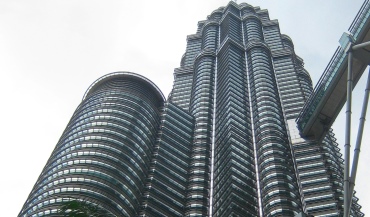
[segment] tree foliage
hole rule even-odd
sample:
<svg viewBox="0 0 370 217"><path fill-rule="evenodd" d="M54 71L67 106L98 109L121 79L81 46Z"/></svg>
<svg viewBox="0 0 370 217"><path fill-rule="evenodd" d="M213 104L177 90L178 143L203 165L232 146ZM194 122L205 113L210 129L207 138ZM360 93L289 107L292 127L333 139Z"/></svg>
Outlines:
<svg viewBox="0 0 370 217"><path fill-rule="evenodd" d="M65 202L58 211L58 213L65 217L114 217L109 212L104 209L103 209L97 205L92 204L85 201L72 200L72 201Z"/></svg>

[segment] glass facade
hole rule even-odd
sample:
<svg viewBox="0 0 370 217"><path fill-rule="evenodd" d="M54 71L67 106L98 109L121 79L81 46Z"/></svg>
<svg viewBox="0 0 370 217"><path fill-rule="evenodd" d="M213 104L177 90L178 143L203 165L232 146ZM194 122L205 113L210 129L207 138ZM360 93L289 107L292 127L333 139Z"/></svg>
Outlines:
<svg viewBox="0 0 370 217"><path fill-rule="evenodd" d="M341 216L343 209L343 162L334 134L330 131L322 143L300 136L295 120L312 92L312 82L301 58L295 54L293 43L289 36L281 34L278 21L270 20L268 11L243 3L230 2L226 7L221 7L210 14L207 19L199 22L196 33L188 36L186 51L181 60L180 67L174 70L174 83L172 91L166 101L157 87L144 77L131 73L114 73L97 80L88 90L62 136L23 208L19 216L53 216L62 202L72 200L84 200L100 206L116 216L211 216L215 217L232 216L276 216L293 217L301 212L316 216ZM363 217L355 196L353 200L352 217Z"/></svg>
<svg viewBox="0 0 370 217"><path fill-rule="evenodd" d="M166 103L161 116L161 125L156 144L154 148L154 154L146 184L142 205L140 212L140 216L184 216L186 208L188 180L188 174L191 162L191 145L193 140L194 126L194 118L179 107L171 103Z"/></svg>
<svg viewBox="0 0 370 217"><path fill-rule="evenodd" d="M190 171L202 169L202 181L207 178L210 183L204 182L204 187L209 188L209 202L198 200L189 200L186 216L204 216L210 214L214 216L293 216L302 211L318 216L339 216L342 211L342 191L341 184L343 180L341 174L342 160L333 134L328 135L323 144L300 136L295 121L305 102L312 94L312 82L308 72L304 68L303 60L295 54L293 42L289 36L281 34L278 21L269 19L268 11L243 3L230 2L226 7L221 7L214 11L205 20L198 22L197 34L189 35L187 49L181 62L181 67L175 70L174 86L169 101L182 106L178 96L183 96L182 101L189 100L189 107L181 107L195 116L195 125L193 149L193 155L211 157L208 161L208 167L203 165L205 161L195 160L198 164L190 164ZM352 216L364 216L359 210L356 197ZM194 192L189 188L189 196L204 198L205 192ZM313 153L308 150L317 150L313 147L318 147L321 153L315 152L316 160L308 160ZM203 151L211 154L197 155L200 144ZM309 171L319 169L316 175L310 175Z"/></svg>
<svg viewBox="0 0 370 217"><path fill-rule="evenodd" d="M145 78L136 74L123 72L110 74L99 79L90 87L83 100L76 110L30 194L19 216L58 216L57 212L63 202L74 200L82 200L100 206L115 216L135 216L141 205L141 199L145 189L145 184L154 150L154 146L160 123L160 109L163 105L165 99L157 87Z"/></svg>

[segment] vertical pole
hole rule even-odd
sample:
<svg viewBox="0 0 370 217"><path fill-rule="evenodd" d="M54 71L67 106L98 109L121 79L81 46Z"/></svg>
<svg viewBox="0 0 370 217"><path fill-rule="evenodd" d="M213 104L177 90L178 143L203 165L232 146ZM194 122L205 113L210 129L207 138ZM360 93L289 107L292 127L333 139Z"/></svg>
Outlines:
<svg viewBox="0 0 370 217"><path fill-rule="evenodd" d="M344 144L345 151L344 155L345 160L344 175L344 217L348 217L350 212L349 211L349 201L348 203L349 195L349 175L350 147L350 142L351 120L351 112L352 90L352 50L349 50L348 55L348 64L347 85L347 94L346 115L345 137L345 146Z"/></svg>
<svg viewBox="0 0 370 217"><path fill-rule="evenodd" d="M356 176L357 172L357 168L358 164L360 151L363 132L364 126L366 119L366 115L369 97L370 87L370 67L366 85L365 92L362 109L360 119L359 125L356 142L354 152L353 164L352 165L350 180L349 185L349 206L348 204L349 210L351 207L353 194L355 183Z"/></svg>

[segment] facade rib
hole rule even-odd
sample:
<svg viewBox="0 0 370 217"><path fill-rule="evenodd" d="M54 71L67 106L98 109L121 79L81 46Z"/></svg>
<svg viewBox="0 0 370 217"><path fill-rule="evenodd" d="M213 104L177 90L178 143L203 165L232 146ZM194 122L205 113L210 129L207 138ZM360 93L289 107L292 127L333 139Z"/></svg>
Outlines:
<svg viewBox="0 0 370 217"><path fill-rule="evenodd" d="M186 215L200 215L205 216L208 212L210 180L210 162L211 152L210 148L212 140L212 132L214 83L215 58L214 51L210 50L205 50L196 57L194 67L195 71L193 81L193 87L191 97L191 102L189 111L194 117L195 121L194 136L191 159L191 168L189 172L188 189L188 200L187 205L188 209ZM215 34L211 34L211 37L215 37Z"/></svg>
<svg viewBox="0 0 370 217"><path fill-rule="evenodd" d="M250 74L250 80L253 111L257 152L257 157L260 170L260 184L263 209L266 216L279 214L283 216L292 216L301 209L301 203L299 195L296 176L294 171L290 147L286 131L282 109L272 67L270 50L263 42L250 42L247 46L248 54L248 62Z"/></svg>
<svg viewBox="0 0 370 217"><path fill-rule="evenodd" d="M143 217L174 216L198 217L203 216L221 217L226 216L293 217L302 212L310 215L330 217L343 216L343 160L333 132L329 129L323 143L300 136L295 120L312 91L312 82L309 74L304 68L304 60L295 54L294 45L290 37L280 33L279 21L270 19L268 11L243 3L230 2L226 7L221 7L211 13L206 20L198 22L196 33L188 36L186 50L181 60L180 67L175 69L173 88L166 103L161 91L146 78L132 73L114 73L100 78L89 88L58 143L25 204L19 216L57 216L57 210L64 201L83 200L99 206L115 216L139 216ZM364 216L358 203L358 198L354 197L351 216L356 217Z"/></svg>

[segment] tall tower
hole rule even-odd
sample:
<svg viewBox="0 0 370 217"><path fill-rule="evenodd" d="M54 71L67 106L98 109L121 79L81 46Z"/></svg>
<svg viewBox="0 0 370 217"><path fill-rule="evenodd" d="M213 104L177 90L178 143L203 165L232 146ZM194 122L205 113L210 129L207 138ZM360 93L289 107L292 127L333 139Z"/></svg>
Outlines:
<svg viewBox="0 0 370 217"><path fill-rule="evenodd" d="M22 210L19 216L57 216L58 207L66 201L81 200L98 205L115 216L211 216L215 217L232 216L294 216L301 212L317 216L340 216L343 210L342 173L343 161L331 130L322 143L299 136L295 121L303 105L312 92L312 83L309 75L303 66L303 60L295 54L293 42L288 36L281 34L278 21L270 20L268 11L247 4L230 1L228 5L215 10L203 21L198 22L197 33L187 36L187 47L179 68L174 69L174 86L166 102L157 86L138 74L124 72L111 74L98 79L88 90L57 145ZM352 216L364 216L355 197L353 201Z"/></svg>
<svg viewBox="0 0 370 217"><path fill-rule="evenodd" d="M299 184L286 125L286 115L293 119L300 109L297 104L289 114L284 113L283 100L280 95L277 70L283 67L282 79L297 84L281 90L287 95L294 93L302 99L299 105L303 105L305 96L301 86L305 85L292 80L293 76L298 81L295 69L295 57L292 44L288 37L281 37L277 20L271 21L266 10L261 10L244 3L238 5L231 1L226 7L222 7L211 13L206 20L198 23L198 30L196 34L188 36L188 46L180 68L175 71L174 87L169 100L187 110L195 117L195 123L201 130L195 129L192 161L199 162L199 157L196 153L198 145L205 148L207 153L213 151L212 158L204 154L205 163L191 168L205 172L194 176L213 181L213 188L210 192L213 208L213 216L256 216L260 214L260 208L264 216L278 215L293 216L303 209ZM195 204L204 207L203 216L207 214L208 202L188 201L189 207ZM189 197L196 195L206 196L207 192L189 189ZM190 215L199 212L199 208L195 209L189 208L186 213ZM287 56L279 65L275 65L274 57L282 59ZM198 132L204 143L197 142ZM208 171L209 165L213 166L213 173ZM290 76L286 74L287 69L293 71ZM306 83L311 82L308 76ZM189 184L193 181L190 177Z"/></svg>
<svg viewBox="0 0 370 217"><path fill-rule="evenodd" d="M195 216L210 213L214 216L293 216L301 211L314 215L337 216L341 214L343 202L342 195L342 171L343 161L332 132L320 143L300 136L295 121L301 109L313 90L311 78L303 66L303 60L295 54L293 42L287 35L281 34L278 21L269 19L268 11L245 3L237 4L232 1L226 6L213 11L204 21L198 22L197 33L187 36L187 49L181 61L181 67L175 70L174 86L168 100L189 112L195 119L195 126L191 170L202 172L190 175L189 186L194 186L193 179L209 180L205 188L188 189L188 198L203 198L208 194L211 201L188 200L186 214ZM356 197L352 216L362 216ZM203 155L197 152L206 149Z"/></svg>
<svg viewBox="0 0 370 217"><path fill-rule="evenodd" d="M165 99L161 92L151 81L137 74L125 72L118 72L104 76L93 83L87 91L81 103L76 110L56 146L21 211L19 216L58 216L58 210L64 202L72 200L82 200L99 206L116 216L135 216L140 206L141 199L145 189L145 183L149 170L160 122L160 110L164 103Z"/></svg>

